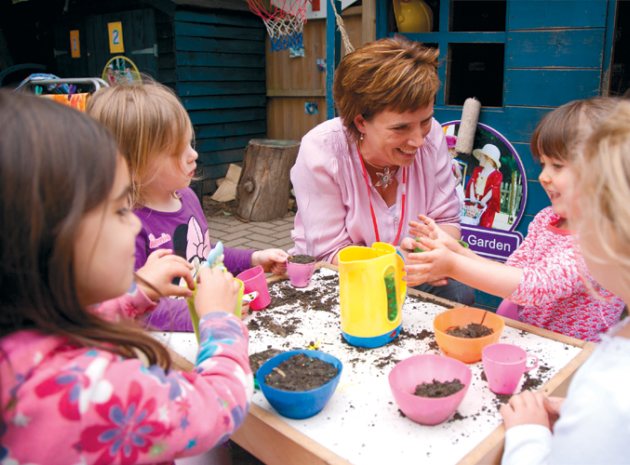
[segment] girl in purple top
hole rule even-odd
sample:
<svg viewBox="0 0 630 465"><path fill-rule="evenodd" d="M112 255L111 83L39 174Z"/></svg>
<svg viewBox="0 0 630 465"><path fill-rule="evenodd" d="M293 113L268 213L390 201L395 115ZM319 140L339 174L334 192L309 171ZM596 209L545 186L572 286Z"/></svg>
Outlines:
<svg viewBox="0 0 630 465"><path fill-rule="evenodd" d="M130 179L126 161L118 154L115 141L105 129L80 112L38 97L0 91L0 121L3 131L0 146L0 304L0 463L28 464L168 464L177 458L197 455L224 441L243 423L254 387L248 360L248 332L241 320L230 313L236 304L237 288L230 274L205 268L201 271L195 302L200 321L199 349L194 370L186 373L173 368L167 349L131 321L116 322L152 303L138 293L109 301L128 290L134 278L134 242L141 223L130 210ZM95 306L108 299L107 305Z"/></svg>
<svg viewBox="0 0 630 465"><path fill-rule="evenodd" d="M460 237L459 213L460 206L444 134L439 124L433 117L433 104L439 85L437 70L438 51L401 38L387 38L370 43L344 57L335 73L334 98L340 117L322 123L303 137L296 163L290 172L298 207L292 234L295 246L291 253L309 254L336 265L338 251L349 245L370 245L376 241L390 242L397 247L409 232L409 222L424 214L434 219L444 231L456 239ZM419 288L446 298L469 304L474 300L472 290L454 281L441 280L429 283L409 279L411 285L424 284ZM415 265L415 258L408 255L406 268L409 276Z"/></svg>
<svg viewBox="0 0 630 465"><path fill-rule="evenodd" d="M207 222L199 200L189 186L195 174L198 155L192 146L193 130L189 116L179 100L171 90L157 83L141 85L119 86L100 90L90 99L87 112L107 127L115 136L122 152L129 162L132 180L134 211L142 222L142 228L136 239L136 268L142 267L151 252L158 249L168 249L196 265L206 259L211 248ZM253 266L260 265L268 272L283 273L288 253L279 249L268 249L259 251L225 248L224 264L231 273L236 274ZM193 331L185 300L163 298L155 310L146 317L146 322L154 328L172 331Z"/></svg>

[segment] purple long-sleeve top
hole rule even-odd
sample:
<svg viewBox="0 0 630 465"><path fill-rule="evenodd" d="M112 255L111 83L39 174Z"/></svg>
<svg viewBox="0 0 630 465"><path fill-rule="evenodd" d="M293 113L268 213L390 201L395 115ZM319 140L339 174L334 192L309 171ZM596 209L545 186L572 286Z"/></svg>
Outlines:
<svg viewBox="0 0 630 465"><path fill-rule="evenodd" d="M138 209L134 212L142 222L142 228L136 239L135 266L137 270L144 265L150 253L158 249L172 249L174 253L193 263L198 263L206 259L211 248L208 225L201 205L193 190L188 188L178 191L182 207L177 212L163 212L144 207ZM193 331L187 304L184 299L162 298L155 309L144 317L144 321L152 328L170 331ZM224 264L229 271L235 275L251 267L251 257L254 251L250 249L236 249L226 247L224 251Z"/></svg>

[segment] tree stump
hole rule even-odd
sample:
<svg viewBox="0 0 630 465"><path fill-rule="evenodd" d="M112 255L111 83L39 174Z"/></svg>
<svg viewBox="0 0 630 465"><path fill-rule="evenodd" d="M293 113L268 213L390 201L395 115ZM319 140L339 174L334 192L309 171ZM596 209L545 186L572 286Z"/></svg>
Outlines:
<svg viewBox="0 0 630 465"><path fill-rule="evenodd" d="M290 189L290 179L289 172L295 162L299 147L299 142L291 140L251 139L245 153L242 172L237 189L238 208L236 212L241 218L252 221L267 221L283 217L287 214Z"/></svg>

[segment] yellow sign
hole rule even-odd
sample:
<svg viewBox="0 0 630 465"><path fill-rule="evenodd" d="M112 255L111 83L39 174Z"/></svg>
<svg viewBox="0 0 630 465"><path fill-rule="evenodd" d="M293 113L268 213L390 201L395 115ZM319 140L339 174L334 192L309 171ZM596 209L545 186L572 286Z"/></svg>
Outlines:
<svg viewBox="0 0 630 465"><path fill-rule="evenodd" d="M124 53L123 30L122 26L122 22L118 21L119 22L112 22L108 23L109 43L110 54Z"/></svg>
<svg viewBox="0 0 630 465"><path fill-rule="evenodd" d="M71 58L81 58L80 43L80 34L79 30L70 30L70 42Z"/></svg>

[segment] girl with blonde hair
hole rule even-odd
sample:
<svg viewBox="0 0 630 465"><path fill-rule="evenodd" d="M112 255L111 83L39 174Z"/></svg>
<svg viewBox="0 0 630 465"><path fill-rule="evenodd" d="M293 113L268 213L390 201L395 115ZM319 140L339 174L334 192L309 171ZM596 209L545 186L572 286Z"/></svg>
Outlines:
<svg viewBox="0 0 630 465"><path fill-rule="evenodd" d="M118 143L121 151L129 163L132 182L132 195L134 212L142 221L142 228L136 239L136 268L143 266L151 252L162 249L180 256L195 265L206 260L211 249L208 225L200 201L189 186L196 173L198 154L193 147L193 127L186 110L173 92L158 82L140 85L121 85L100 90L89 100L87 113L111 131ZM260 265L267 271L283 273L288 255L285 251L278 249L253 250L225 248L224 261L226 268L235 275L253 266ZM146 317L146 323L155 328L173 331L193 331L186 302L181 299L161 299L157 308Z"/></svg>
<svg viewBox="0 0 630 465"><path fill-rule="evenodd" d="M507 432L502 464L617 464L630 463L628 456L628 426L630 422L630 398L627 393L630 380L630 319L626 318L608 332L589 358L576 373L570 385L566 399L548 398L541 392L525 392L512 398L501 410ZM615 111L591 134L583 153L572 169L576 178L573 207L572 223L577 233L579 247L591 274L598 282L630 304L630 208L630 102L621 101Z"/></svg>

